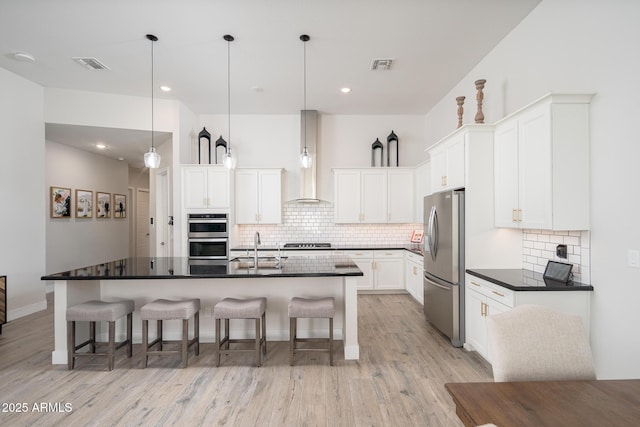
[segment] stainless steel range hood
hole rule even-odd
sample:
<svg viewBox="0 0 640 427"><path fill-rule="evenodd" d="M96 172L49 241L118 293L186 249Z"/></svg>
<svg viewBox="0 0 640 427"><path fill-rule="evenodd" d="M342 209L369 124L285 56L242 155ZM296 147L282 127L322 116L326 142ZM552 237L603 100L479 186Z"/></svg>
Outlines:
<svg viewBox="0 0 640 427"><path fill-rule="evenodd" d="M305 125L306 127L306 146L308 151L311 155L313 160L311 168L300 168L300 197L291 201L298 203L318 203L322 201L317 198L317 192L316 187L317 183L316 176L316 169L318 160L317 153L318 131L318 114L317 110L301 110L301 127L300 148L299 153L301 153L305 146Z"/></svg>

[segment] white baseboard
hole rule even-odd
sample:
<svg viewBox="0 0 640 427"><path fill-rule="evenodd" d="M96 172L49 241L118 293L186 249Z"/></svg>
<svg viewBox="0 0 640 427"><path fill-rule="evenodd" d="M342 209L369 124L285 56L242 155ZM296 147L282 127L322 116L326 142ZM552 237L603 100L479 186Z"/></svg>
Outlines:
<svg viewBox="0 0 640 427"><path fill-rule="evenodd" d="M22 307L15 309L7 311L7 320L10 321L44 310L47 308L47 302L45 298L42 301L35 303Z"/></svg>

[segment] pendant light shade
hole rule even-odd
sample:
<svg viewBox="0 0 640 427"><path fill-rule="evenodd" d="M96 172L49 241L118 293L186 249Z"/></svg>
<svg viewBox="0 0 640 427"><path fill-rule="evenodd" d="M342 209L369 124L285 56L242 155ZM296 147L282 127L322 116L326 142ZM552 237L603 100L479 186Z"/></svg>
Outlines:
<svg viewBox="0 0 640 427"><path fill-rule="evenodd" d="M234 37L230 35L224 35L223 38L227 43L227 61L228 93L228 145L226 153L223 160L223 165L228 169L234 169L236 164L236 160L233 155L231 145L231 131L230 120L231 109L230 105L231 100L230 91L230 43L234 41Z"/></svg>
<svg viewBox="0 0 640 427"><path fill-rule="evenodd" d="M156 151L154 144L154 54L154 44L158 39L155 35L147 34L146 38L151 41L151 146L149 151L144 154L144 162L146 167L154 169L160 167L161 157Z"/></svg>
<svg viewBox="0 0 640 427"><path fill-rule="evenodd" d="M306 169L311 168L313 160L311 153L309 153L307 146L307 125L306 88L306 44L310 39L309 35L304 34L300 36L300 39L303 43L303 110L303 129L304 147L300 156L301 167Z"/></svg>

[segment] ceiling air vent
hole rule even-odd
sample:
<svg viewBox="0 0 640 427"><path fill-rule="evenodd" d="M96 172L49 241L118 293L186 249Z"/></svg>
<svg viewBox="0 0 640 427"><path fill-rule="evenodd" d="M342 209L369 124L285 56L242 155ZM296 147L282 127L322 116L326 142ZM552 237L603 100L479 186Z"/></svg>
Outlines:
<svg viewBox="0 0 640 427"><path fill-rule="evenodd" d="M390 70L393 62L395 60L391 59L374 59L372 63L371 68L372 71L379 70Z"/></svg>
<svg viewBox="0 0 640 427"><path fill-rule="evenodd" d="M109 70L109 67L102 63L97 59L93 57L73 57L72 59L84 67L91 70Z"/></svg>

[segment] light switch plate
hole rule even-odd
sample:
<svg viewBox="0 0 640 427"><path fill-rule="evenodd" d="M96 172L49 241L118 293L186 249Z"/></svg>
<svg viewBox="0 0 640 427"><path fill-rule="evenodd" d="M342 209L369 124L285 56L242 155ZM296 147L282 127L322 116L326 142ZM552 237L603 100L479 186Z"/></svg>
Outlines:
<svg viewBox="0 0 640 427"><path fill-rule="evenodd" d="M628 252L628 266L631 267L636 268L640 268L640 251L638 250L629 249Z"/></svg>

